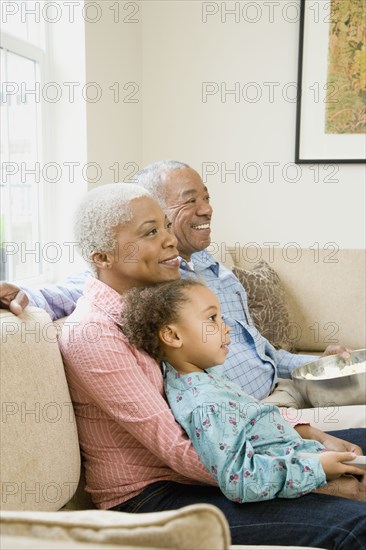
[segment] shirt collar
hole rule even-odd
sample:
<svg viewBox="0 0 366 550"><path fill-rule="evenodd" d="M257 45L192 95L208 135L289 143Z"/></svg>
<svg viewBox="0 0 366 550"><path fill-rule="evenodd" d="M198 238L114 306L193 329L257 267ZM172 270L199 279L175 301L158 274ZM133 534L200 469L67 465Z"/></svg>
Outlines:
<svg viewBox="0 0 366 550"><path fill-rule="evenodd" d="M183 258L179 256L180 264L180 269L182 269L186 271L191 271L193 272L195 270L193 261L192 260L188 261Z"/></svg>
<svg viewBox="0 0 366 550"><path fill-rule="evenodd" d="M92 276L87 279L84 289L84 296L109 316L112 317L115 322L120 323L120 318L123 305L123 297L115 290L93 276Z"/></svg>
<svg viewBox="0 0 366 550"><path fill-rule="evenodd" d="M213 379L212 374L218 371L212 370L218 367L213 367L209 369L191 372L192 373L181 374L172 367L167 361L162 361L162 370L163 378L169 379L169 384L174 387L174 382L178 380L177 384L180 384L179 380L187 380L190 378L194 379L195 385L206 384L208 379ZM207 376L203 375L209 375Z"/></svg>
<svg viewBox="0 0 366 550"><path fill-rule="evenodd" d="M219 278L219 273L220 265L208 251L208 249L205 249L192 255L192 260L194 263L196 273L203 271L208 268Z"/></svg>

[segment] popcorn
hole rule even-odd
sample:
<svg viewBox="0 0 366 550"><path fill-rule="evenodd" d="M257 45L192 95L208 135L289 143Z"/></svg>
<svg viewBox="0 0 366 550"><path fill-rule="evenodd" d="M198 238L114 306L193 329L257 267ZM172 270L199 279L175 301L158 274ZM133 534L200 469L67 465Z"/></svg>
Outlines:
<svg viewBox="0 0 366 550"><path fill-rule="evenodd" d="M314 380L329 379L346 376L353 374L357 374L366 373L366 361L356 363L349 365L345 365L342 369L332 366L325 366L323 371L324 372L316 376L311 373L307 373L304 377L307 379Z"/></svg>

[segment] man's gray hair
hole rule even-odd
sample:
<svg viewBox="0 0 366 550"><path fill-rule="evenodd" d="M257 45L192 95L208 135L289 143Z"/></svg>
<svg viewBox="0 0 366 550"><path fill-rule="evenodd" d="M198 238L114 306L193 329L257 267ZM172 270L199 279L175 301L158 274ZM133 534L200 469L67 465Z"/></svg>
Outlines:
<svg viewBox="0 0 366 550"><path fill-rule="evenodd" d="M96 271L90 255L94 252L109 252L113 251L116 245L116 235L115 230L118 225L128 223L132 218L131 201L140 197L146 196L150 196L148 190L140 186L129 183L115 183L99 186L87 193L77 208L74 221L74 235L78 245L79 251L84 259L91 263L91 268Z"/></svg>
<svg viewBox="0 0 366 550"><path fill-rule="evenodd" d="M172 171L184 169L192 169L188 164L173 160L162 160L149 165L140 171L135 175L136 183L149 191L153 197L159 204L163 210L166 208L166 193L165 184L162 177L167 173Z"/></svg>

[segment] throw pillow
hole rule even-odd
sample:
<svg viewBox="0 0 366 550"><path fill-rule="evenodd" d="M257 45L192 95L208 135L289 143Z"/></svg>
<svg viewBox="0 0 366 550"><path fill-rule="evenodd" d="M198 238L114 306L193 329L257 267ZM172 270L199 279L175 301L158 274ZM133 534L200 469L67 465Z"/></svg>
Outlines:
<svg viewBox="0 0 366 550"><path fill-rule="evenodd" d="M266 261L262 260L252 268L252 271L237 267L232 268L233 272L245 289L247 293L249 311L252 317L254 325L265 338L277 349L284 349L288 351L294 351L294 347L290 337L290 323L289 312L285 293L278 275L273 268L272 269Z"/></svg>

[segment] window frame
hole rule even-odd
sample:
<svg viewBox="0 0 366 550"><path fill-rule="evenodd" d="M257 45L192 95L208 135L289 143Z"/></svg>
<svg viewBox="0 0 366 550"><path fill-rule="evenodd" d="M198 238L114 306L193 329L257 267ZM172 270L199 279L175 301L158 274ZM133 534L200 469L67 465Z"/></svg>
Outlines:
<svg viewBox="0 0 366 550"><path fill-rule="evenodd" d="M44 48L10 34L5 31L1 30L1 47L5 53L5 63L7 52L23 57L37 63L38 67L38 72L41 91L49 72L50 62L47 58L49 54L49 28L45 22L44 29ZM52 135L52 123L51 114L45 101L40 100L36 110L37 124L39 130L37 144L37 161L42 166L45 160L50 154L48 136ZM48 231L50 220L47 214L53 202L51 194L47 192L41 175L38 187L38 211L37 230L39 241L40 252L41 251ZM15 278L14 268L11 266L9 275L13 282L19 285L34 286L51 280L53 276L53 270L52 265L42 260L42 254L40 254L39 263L39 269L37 274L26 278ZM5 259L12 265L13 261L12 258ZM6 242L11 242L11 231L10 233L10 239L7 238ZM8 133L8 122L6 125ZM37 243L32 243L36 246Z"/></svg>

